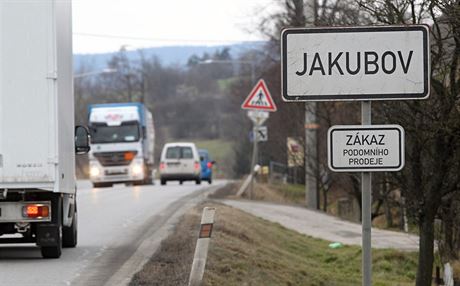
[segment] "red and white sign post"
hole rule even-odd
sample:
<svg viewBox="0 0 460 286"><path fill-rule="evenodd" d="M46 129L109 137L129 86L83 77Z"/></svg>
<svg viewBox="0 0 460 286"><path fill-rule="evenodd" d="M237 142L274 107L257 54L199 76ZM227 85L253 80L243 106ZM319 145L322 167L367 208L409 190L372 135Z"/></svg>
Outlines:
<svg viewBox="0 0 460 286"><path fill-rule="evenodd" d="M253 134L257 134L259 128L265 121L269 116L269 112L275 112L277 109L272 97L264 80L260 79L254 87L248 96L245 100L242 105L242 109L248 109L248 116L253 122ZM252 198L253 189L254 185L253 174L255 171L255 166L258 159L258 141L256 136L254 136L253 144L253 148L251 168L251 174L250 172L251 180L250 197Z"/></svg>

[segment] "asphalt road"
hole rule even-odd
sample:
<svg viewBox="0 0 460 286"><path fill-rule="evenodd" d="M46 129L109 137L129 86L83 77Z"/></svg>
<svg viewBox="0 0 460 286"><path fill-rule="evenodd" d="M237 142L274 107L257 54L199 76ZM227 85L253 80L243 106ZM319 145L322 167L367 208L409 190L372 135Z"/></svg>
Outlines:
<svg viewBox="0 0 460 286"><path fill-rule="evenodd" d="M0 285L119 285L128 282L131 276L153 253L160 243L162 239L166 238L174 223L186 209L201 200L209 190L225 183L216 181L211 189L207 183L199 186L192 183L185 183L181 185L172 181L165 186L161 186L158 182L153 186L140 186L132 187L121 185L117 185L111 188L93 189L88 182L79 182L80 186L77 197L79 233L77 247L64 249L60 259L42 259L38 248L34 245L29 244L9 245L0 245Z"/></svg>

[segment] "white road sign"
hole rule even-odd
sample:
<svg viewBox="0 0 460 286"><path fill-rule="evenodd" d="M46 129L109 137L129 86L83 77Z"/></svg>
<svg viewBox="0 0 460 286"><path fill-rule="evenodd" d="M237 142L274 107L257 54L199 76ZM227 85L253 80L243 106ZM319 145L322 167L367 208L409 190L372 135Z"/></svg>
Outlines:
<svg viewBox="0 0 460 286"><path fill-rule="evenodd" d="M254 142L254 137L257 139L257 142L264 142L268 141L268 130L267 126L258 126L251 130L249 134L249 138L250 142ZM254 136L254 133L256 135ZM255 129L255 133L254 132Z"/></svg>
<svg viewBox="0 0 460 286"><path fill-rule="evenodd" d="M260 125L264 123L269 117L269 112L265 111L257 110L249 110L247 114L248 114L248 117L252 120L255 125Z"/></svg>
<svg viewBox="0 0 460 286"><path fill-rule="evenodd" d="M327 144L328 156L328 163L330 170L338 172L365 172L388 171L400 171L404 166L404 131L402 127L398 125L337 125L330 128L328 132Z"/></svg>
<svg viewBox="0 0 460 286"><path fill-rule="evenodd" d="M260 142L266 142L268 139L268 130L267 126L260 126L256 128L256 137L259 143Z"/></svg>
<svg viewBox="0 0 460 286"><path fill-rule="evenodd" d="M363 100L410 99L422 99L428 97L429 93L430 64L429 57L429 28L425 25L411 25L407 26L344 27L324 28L292 28L283 30L281 37L282 94L284 101Z"/></svg>

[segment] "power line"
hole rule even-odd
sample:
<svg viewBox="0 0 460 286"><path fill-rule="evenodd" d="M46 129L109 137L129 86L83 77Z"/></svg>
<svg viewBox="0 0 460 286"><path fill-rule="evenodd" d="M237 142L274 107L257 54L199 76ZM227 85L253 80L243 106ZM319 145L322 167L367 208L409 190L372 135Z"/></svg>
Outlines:
<svg viewBox="0 0 460 286"><path fill-rule="evenodd" d="M121 35L100 34L86 33L73 33L73 35L77 36L94 37L99 38L116 39L131 40L142 41L165 42L192 42L201 43L205 42L220 43L224 43L247 42L258 42L255 40L240 40L242 39L236 40L215 40L198 39L200 40L194 39L176 39L178 38L173 39L159 38L137 37ZM262 41L264 40L259 40Z"/></svg>

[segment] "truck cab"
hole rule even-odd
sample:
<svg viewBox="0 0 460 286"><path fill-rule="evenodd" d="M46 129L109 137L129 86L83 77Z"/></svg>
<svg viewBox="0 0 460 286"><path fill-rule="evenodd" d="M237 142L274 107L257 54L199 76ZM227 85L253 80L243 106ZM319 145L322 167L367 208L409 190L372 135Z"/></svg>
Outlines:
<svg viewBox="0 0 460 286"><path fill-rule="evenodd" d="M105 104L91 105L89 108L89 126L91 134L91 150L89 154L90 178L94 187L109 187L116 183L128 183L137 185L153 183L153 162L154 138L153 115L140 103L114 103L112 104Z"/></svg>

